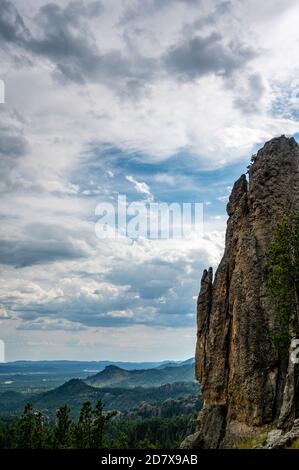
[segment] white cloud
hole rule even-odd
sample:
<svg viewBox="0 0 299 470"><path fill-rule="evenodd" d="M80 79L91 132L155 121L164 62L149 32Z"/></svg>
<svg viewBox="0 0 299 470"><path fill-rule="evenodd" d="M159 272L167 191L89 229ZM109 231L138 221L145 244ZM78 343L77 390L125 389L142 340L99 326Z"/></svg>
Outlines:
<svg viewBox="0 0 299 470"><path fill-rule="evenodd" d="M95 238L93 214L97 199L113 200L115 194L127 190L129 182L139 194L152 201L158 191L170 199L173 191L180 190L183 196L196 194L196 186L200 187L208 209L214 207L217 199L227 198L227 182L212 195L206 179L191 175L199 170L225 169L231 165L248 159L261 142L281 133L292 134L298 131L299 104L291 87L298 74L299 6L297 0L240 1L225 2L201 0L199 9L196 1L162 0L103 0L104 9L100 14L87 19L86 12L79 18L72 17L67 0L56 0L60 10L72 23L68 46L78 46L62 60L55 48L47 52L41 41L51 30L54 38L57 31L47 17L47 27L43 29L38 10L48 0L14 0L14 4L22 15L35 46L27 42L28 32L19 29L17 43L1 29L1 74L6 84L6 106L0 107L1 159L1 237L5 242L6 256L1 275L1 317L9 357L74 357L82 347L82 357L136 358L136 353L142 359L188 356L193 350L193 327L184 328L181 323L194 320L195 302L202 267L217 265L223 249L226 214L213 212L205 221L205 233L202 242L151 241L143 240L133 244L126 240L102 242ZM38 339L49 343L48 351L32 347ZM79 53L83 46L87 56L95 58L96 68ZM77 333L80 346L66 344ZM203 56L194 53L194 44L202 47ZM86 38L83 42L74 41L73 33ZM172 160L176 162L176 171L171 173ZM100 69L99 56L106 67ZM82 74L82 84L74 72ZM189 54L185 63L182 51ZM87 0L76 7L90 4ZM121 154L116 162L115 151Z"/></svg>
<svg viewBox="0 0 299 470"><path fill-rule="evenodd" d="M127 181L131 182L134 186L137 192L147 195L149 199L153 199L153 196L150 190L150 187L144 182L140 182L135 179L132 176L128 175L127 174L126 179Z"/></svg>

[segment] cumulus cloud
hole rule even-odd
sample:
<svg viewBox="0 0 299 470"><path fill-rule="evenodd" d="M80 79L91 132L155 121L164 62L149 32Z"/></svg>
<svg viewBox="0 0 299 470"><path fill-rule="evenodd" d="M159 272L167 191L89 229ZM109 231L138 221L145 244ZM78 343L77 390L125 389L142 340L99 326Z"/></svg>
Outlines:
<svg viewBox="0 0 299 470"><path fill-rule="evenodd" d="M62 329L65 324L66 329L82 327L119 327L127 325L170 326L177 328L194 324L195 306L193 297L197 294L199 283L198 273L208 264L216 264L221 250L212 240L202 240L200 250L195 242L182 244L182 241L141 241L133 245L124 240L122 248L115 242L106 240L106 253L99 248L92 259L66 261L47 266L39 265L33 268L23 268L23 279L14 278L8 265L5 279L9 279L10 293L2 295L1 299L6 308L14 311L19 319L25 321L18 328L27 330L27 323L34 329L54 329L55 325Z"/></svg>
<svg viewBox="0 0 299 470"><path fill-rule="evenodd" d="M40 317L35 320L24 323L17 325L16 329L23 331L60 331L58 330L74 332L84 330L84 326L81 324L76 324L75 322L71 322L63 319L56 319L40 318Z"/></svg>
<svg viewBox="0 0 299 470"><path fill-rule="evenodd" d="M237 69L241 69L247 62L255 56L254 50L233 40L227 45L223 44L222 37L219 33L213 32L206 37L196 35L192 38L184 39L178 44L173 44L167 49L161 47L161 51L158 57L152 57L148 54L140 53L134 39L130 40L125 30L123 34L125 47L101 50L97 40L86 23L86 19L92 19L102 14L103 10L102 4L97 2L88 3L78 0L72 1L63 7L56 3L49 3L41 7L34 20L38 33L31 33L17 9L8 0L3 0L3 8L0 23L0 32L4 41L17 44L29 53L43 56L52 62L55 67L54 76L61 80L70 80L80 84L90 81L101 81L107 85L114 85L118 88L122 88L122 84L133 90L138 87L162 76L166 71L172 75L182 79L188 80L212 73L228 75ZM161 2L156 0L143 3L132 9L131 14L136 17L139 8L144 18L146 8L152 13L170 8L172 3L181 3L191 7L198 2L173 0L166 2ZM122 21L129 21L130 14L128 9Z"/></svg>
<svg viewBox="0 0 299 470"><path fill-rule="evenodd" d="M98 1L86 3L79 0L72 1L63 7L56 3L47 3L40 8L33 21L38 32L34 34L26 27L23 18L15 7L10 1L2 0L3 4L0 15L0 33L4 41L15 44L28 53L46 58L55 66L53 76L62 81L72 81L79 84L83 84L87 81L101 81L108 85L114 83L116 87L121 86L121 81L130 87L149 78L154 67L151 60L134 54L132 58L127 57L119 50L101 51L85 21L97 18L103 11L103 5Z"/></svg>
<svg viewBox="0 0 299 470"><path fill-rule="evenodd" d="M196 2L179 1L159 2L136 2L132 5L116 2L82 2L40 3L40 8L32 8L33 13L24 15L26 8L16 1L18 8L9 6L9 16L2 12L3 37L11 48L9 57L26 56L31 66L31 86L33 77L35 91L42 103L45 93L51 96L53 120L63 111L63 117L59 117L60 122L65 122L65 130L73 126L74 134L80 131L82 144L91 139L116 145L130 152L141 152L144 159L164 159L183 150L197 155L199 164L217 166L239 158L252 150L256 144L278 133L293 133L296 126L285 114L274 115L270 104L281 96L281 90L272 86L278 74L295 72L296 62L290 43L296 43L297 31L278 18L278 13L283 10L284 18L290 22L296 3L290 0L283 8L276 2L269 15L270 3L264 4L265 18L270 18L280 38L275 46L267 43L268 23L263 24L244 2L201 2L199 10ZM45 78L53 77L69 84L67 89L62 89L63 84L50 84ZM18 30L15 34L6 35L7 25ZM23 63L20 77L15 78L25 84L23 73L26 67ZM136 18L125 19L128 12L139 12ZM36 70L44 70L42 77Z"/></svg>
<svg viewBox="0 0 299 470"><path fill-rule="evenodd" d="M251 59L255 56L255 52L249 48L237 43L230 43L226 48L222 43L222 36L218 33L213 33L206 37L202 37L198 36L186 41L181 44L171 47L164 60L166 65L170 72L176 74L180 78L187 80L192 80L207 74L228 75L241 68Z"/></svg>
<svg viewBox="0 0 299 470"><path fill-rule="evenodd" d="M150 187L144 182L140 182L135 179L132 176L128 175L127 174L126 179L127 181L131 182L134 186L137 192L144 194L150 198L148 199L153 199L153 196L150 190Z"/></svg>
<svg viewBox="0 0 299 470"><path fill-rule="evenodd" d="M18 268L35 265L35 264L52 262L60 260L79 258L86 256L86 253L82 250L68 242L45 241L15 240L0 240L0 263L14 266Z"/></svg>
<svg viewBox="0 0 299 470"><path fill-rule="evenodd" d="M63 343L78 333L78 344L90 354L119 351L123 354L136 347L151 357L153 349L166 341L162 356L173 349L171 342L183 344L181 337L187 328L188 346L194 343L195 301L202 269L211 264L215 267L221 255L226 218L224 201L229 187L243 170L259 144L275 135L297 133L299 112L295 80L298 76L298 4L297 0L257 2L189 0L141 0L120 2L116 0L37 0L0 0L1 77L5 80L7 104L0 106L0 184L1 198L0 259L2 272L0 297L2 318L6 318L3 335L7 341L16 336L14 358L28 351L28 358L38 354L31 345L40 338L47 344L58 344L59 354L77 354L78 346ZM149 201L174 202L205 201L205 233L202 240L189 242L134 240L97 240L94 229L94 211L98 202L115 202L119 193Z"/></svg>

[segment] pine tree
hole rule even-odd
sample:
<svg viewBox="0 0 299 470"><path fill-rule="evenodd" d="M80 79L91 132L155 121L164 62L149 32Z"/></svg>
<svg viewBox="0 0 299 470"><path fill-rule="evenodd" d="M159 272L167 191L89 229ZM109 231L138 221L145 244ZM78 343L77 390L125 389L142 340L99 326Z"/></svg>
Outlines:
<svg viewBox="0 0 299 470"><path fill-rule="evenodd" d="M44 421L43 414L39 411L38 411L34 413L34 427L33 440L33 444L34 448L38 449L42 449L44 446Z"/></svg>
<svg viewBox="0 0 299 470"><path fill-rule="evenodd" d="M83 405L81 409L79 419L76 428L76 440L77 448L83 449L87 449L92 447L92 435L93 413L92 406L90 401L86 401Z"/></svg>
<svg viewBox="0 0 299 470"><path fill-rule="evenodd" d="M94 413L94 417L95 417L93 424L92 437L93 438L92 443L93 448L98 448L98 449L103 447L103 436L105 424L116 415L116 412L110 412L104 415L103 410L103 405L101 400L99 400L96 405Z"/></svg>
<svg viewBox="0 0 299 470"><path fill-rule="evenodd" d="M120 449L129 449L128 438L127 434L123 432L122 431L118 439L118 444L117 448Z"/></svg>
<svg viewBox="0 0 299 470"><path fill-rule="evenodd" d="M269 274L267 280L267 290L276 314L276 326L275 330L271 336L272 343L276 350L287 351L291 340L291 336L298 335L299 317L299 215L289 217L285 217L278 225L271 243L268 250L268 260Z"/></svg>
<svg viewBox="0 0 299 470"><path fill-rule="evenodd" d="M103 413L103 405L101 400L99 400L96 405L95 411L94 412L94 416L95 418L93 423L92 436L92 444L93 448L98 448L96 449L102 448L103 444L103 432L105 424L105 417Z"/></svg>
<svg viewBox="0 0 299 470"><path fill-rule="evenodd" d="M57 414L57 420L55 430L55 444L57 448L66 448L70 447L71 443L71 428L72 422L69 415L70 413L70 408L66 405L59 407Z"/></svg>
<svg viewBox="0 0 299 470"><path fill-rule="evenodd" d="M24 411L20 419L18 433L18 448L29 448L31 449L36 448L42 448L43 442L43 415L39 412L34 412L33 407L31 403L27 403L25 406Z"/></svg>

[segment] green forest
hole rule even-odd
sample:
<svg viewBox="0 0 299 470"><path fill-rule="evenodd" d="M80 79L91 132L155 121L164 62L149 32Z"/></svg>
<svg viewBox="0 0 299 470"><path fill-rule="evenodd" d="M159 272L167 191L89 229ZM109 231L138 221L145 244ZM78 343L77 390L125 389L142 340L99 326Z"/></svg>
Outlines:
<svg viewBox="0 0 299 470"><path fill-rule="evenodd" d="M114 449L135 449L150 448L154 449L173 448L178 448L181 441L187 434L194 431L195 425L195 415L175 416L167 418L153 417L155 418L129 420L119 418L116 411L105 412L100 399L94 407L90 401L84 402L77 420L73 420L71 416L71 410L68 405L63 405L57 410L56 419L51 421L48 416L33 408L31 403L26 404L23 412L19 418L1 418L0 425L0 449L100 449L105 448Z"/></svg>

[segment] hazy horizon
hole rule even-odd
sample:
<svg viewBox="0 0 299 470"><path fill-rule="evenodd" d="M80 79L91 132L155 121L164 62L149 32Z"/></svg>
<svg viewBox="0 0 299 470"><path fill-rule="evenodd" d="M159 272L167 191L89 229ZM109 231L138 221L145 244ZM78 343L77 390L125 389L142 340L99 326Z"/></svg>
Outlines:
<svg viewBox="0 0 299 470"><path fill-rule="evenodd" d="M125 363L148 364L155 363L160 364L158 363L179 362L184 362L188 360L193 359L193 357L188 357L188 358L176 360L168 359L164 359L152 361L143 361L141 360L127 361L123 359L118 360L102 359L84 360L60 359L42 359L42 358L37 360L23 359L17 359L13 361L10 361L0 362L0 366L2 364L8 364L18 362L77 362L81 362L86 363L84 362L93 363L91 362L100 363L110 362L113 363Z"/></svg>

